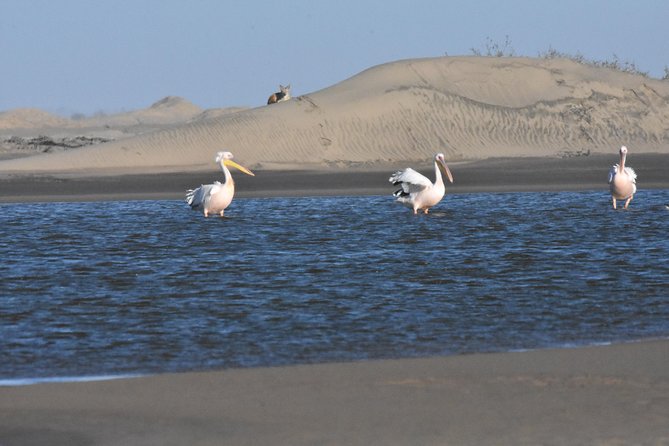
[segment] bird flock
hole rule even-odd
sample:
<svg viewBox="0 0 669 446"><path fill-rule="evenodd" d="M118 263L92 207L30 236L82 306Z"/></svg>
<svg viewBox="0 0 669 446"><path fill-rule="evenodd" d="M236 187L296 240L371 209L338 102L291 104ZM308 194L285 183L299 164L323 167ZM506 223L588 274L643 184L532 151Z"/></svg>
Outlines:
<svg viewBox="0 0 669 446"><path fill-rule="evenodd" d="M437 153L434 157L435 182L411 168L397 171L390 176L389 182L400 187L393 194L397 202L411 209L415 215L421 211L426 214L441 201L445 193L444 176L450 183L454 182L453 176L447 164L443 153ZM235 190L234 180L228 167L232 167L248 175L255 176L249 169L233 161L233 153L226 151L217 152L215 160L220 167L224 175L223 182L216 181L210 184L204 184L186 192L186 203L194 210L202 211L204 216L215 215L224 216L224 212L232 202ZM636 181L637 175L633 169L625 164L628 151L627 146L622 146L619 151L620 161L610 169L608 180L613 209L617 209L617 200L625 200L623 207L627 209L636 192Z"/></svg>

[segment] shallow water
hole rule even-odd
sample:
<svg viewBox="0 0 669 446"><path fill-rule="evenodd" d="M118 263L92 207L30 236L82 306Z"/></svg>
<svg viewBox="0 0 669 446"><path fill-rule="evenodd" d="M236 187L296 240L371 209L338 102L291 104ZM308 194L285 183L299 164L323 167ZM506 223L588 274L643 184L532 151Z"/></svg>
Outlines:
<svg viewBox="0 0 669 446"><path fill-rule="evenodd" d="M388 197L282 198L236 200L223 218L204 218L178 201L0 204L0 379L128 374L379 358L437 355L615 342L669 336L669 226L669 190L639 192L628 211L613 211L605 192L478 194L449 195L431 214L415 216Z"/></svg>

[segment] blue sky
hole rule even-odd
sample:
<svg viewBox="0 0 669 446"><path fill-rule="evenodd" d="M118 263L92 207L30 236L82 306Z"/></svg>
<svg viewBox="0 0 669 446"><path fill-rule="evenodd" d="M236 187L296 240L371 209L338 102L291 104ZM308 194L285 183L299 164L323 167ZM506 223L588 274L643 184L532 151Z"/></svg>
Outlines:
<svg viewBox="0 0 669 446"><path fill-rule="evenodd" d="M630 61L654 77L662 77L669 60L669 4L664 0L555 0L448 1L360 0L231 1L209 0L0 0L0 111L23 107L34 107L68 116L74 113L117 112L143 108L168 95L181 96L203 108L262 105L279 84L291 83L294 96L325 88L372 66L400 59L449 55L472 55L471 48L485 50L486 38L501 44L508 36L517 55L535 56L551 47L566 53L579 53L590 59L611 59L614 54L622 61Z"/></svg>

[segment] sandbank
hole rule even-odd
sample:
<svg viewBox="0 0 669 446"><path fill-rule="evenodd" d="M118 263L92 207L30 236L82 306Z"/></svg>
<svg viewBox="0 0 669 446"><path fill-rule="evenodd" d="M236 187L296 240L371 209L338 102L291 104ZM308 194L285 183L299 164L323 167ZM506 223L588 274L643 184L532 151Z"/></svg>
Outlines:
<svg viewBox="0 0 669 446"><path fill-rule="evenodd" d="M54 175L0 175L0 202L75 201L161 199L183 199L185 190L221 179L221 173L214 170L208 172L174 172L88 176L84 174ZM502 158L450 163L455 182L447 187L448 194L480 192L607 190L607 174L616 157L605 155L592 155L586 157L564 158L534 157ZM235 173L236 198L265 197L390 195L395 189L388 181L389 175L396 169L408 167L408 163L395 163L367 168L343 168L288 170L258 170L255 177ZM635 154L633 166L639 175L638 185L640 192L644 189L669 188L669 154ZM411 165L433 179L433 169L428 161L421 166Z"/></svg>
<svg viewBox="0 0 669 446"><path fill-rule="evenodd" d="M8 446L33 444L66 445L255 445L260 444L293 445L331 444L364 445L454 444L463 445L561 445L590 444L609 445L668 444L669 432L669 341L664 340L595 347L440 357L197 372L93 382L36 384L27 386L0 387L0 444Z"/></svg>

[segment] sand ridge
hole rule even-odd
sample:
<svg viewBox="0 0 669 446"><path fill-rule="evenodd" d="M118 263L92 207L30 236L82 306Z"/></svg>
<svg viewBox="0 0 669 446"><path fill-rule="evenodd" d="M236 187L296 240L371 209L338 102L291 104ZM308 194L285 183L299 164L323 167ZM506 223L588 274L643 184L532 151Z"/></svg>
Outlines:
<svg viewBox="0 0 669 446"><path fill-rule="evenodd" d="M559 158L494 158L469 162L449 163L456 182L447 186L447 197L453 194L489 192L570 191L600 190L606 203L610 202L606 180L610 166L617 160L616 156L595 154L585 157ZM75 174L0 176L0 202L28 202L173 199L183 200L185 191L200 184L222 179L222 173L213 168L206 172L126 173L122 175L86 176ZM269 170L256 170L254 177L233 174L236 185L235 199L256 197L339 196L386 195L390 201L396 188L387 181L391 173L405 166L403 162L374 168L319 169ZM669 189L669 154L636 154L632 166L641 174L638 199L643 199L644 189ZM431 179L434 174L433 166L426 160L413 166Z"/></svg>
<svg viewBox="0 0 669 446"><path fill-rule="evenodd" d="M218 111L226 109L204 110L183 98L172 96L168 96L143 109L112 114L98 113L88 117L75 115L71 118L64 118L38 109L24 108L0 112L0 130L15 129L23 129L28 130L32 129L47 130L60 128L84 130L102 127L129 127L144 124L176 124L205 118L218 114L225 114Z"/></svg>
<svg viewBox="0 0 669 446"><path fill-rule="evenodd" d="M207 118L178 123L156 131L121 140L61 153L0 162L0 172L121 172L129 168L142 171L206 171L212 169L214 152L223 148L233 151L237 160L255 169L291 169L301 166L329 168L365 167L385 163L422 161L440 150L451 161L497 157L562 156L585 153L614 153L621 144L626 144L633 153L650 152L669 153L669 83L605 68L592 67L564 59L468 57L442 57L399 61L373 67L328 88L296 97L287 102L221 114L210 114Z"/></svg>

